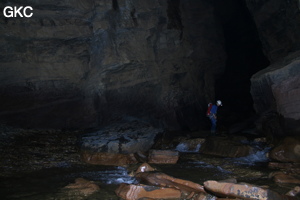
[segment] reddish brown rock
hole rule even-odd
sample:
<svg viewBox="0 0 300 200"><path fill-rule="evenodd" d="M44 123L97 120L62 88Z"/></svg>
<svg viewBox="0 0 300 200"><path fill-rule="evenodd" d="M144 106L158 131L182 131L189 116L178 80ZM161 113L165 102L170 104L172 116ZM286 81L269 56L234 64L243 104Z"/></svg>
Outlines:
<svg viewBox="0 0 300 200"><path fill-rule="evenodd" d="M298 137L286 137L281 144L277 146L273 149L270 152L270 158L271 158L278 161L285 162L300 162L300 138Z"/></svg>
<svg viewBox="0 0 300 200"><path fill-rule="evenodd" d="M142 198L159 199L180 199L181 195L180 191L174 188L167 188L154 186L142 185L133 185L123 183L116 189L115 193L120 197L123 199L128 200L137 200Z"/></svg>
<svg viewBox="0 0 300 200"><path fill-rule="evenodd" d="M280 171L278 172L273 173L269 176L273 177L274 181L277 183L287 183L296 184L300 184L300 179L296 177L296 175L285 173Z"/></svg>
<svg viewBox="0 0 300 200"><path fill-rule="evenodd" d="M242 184L226 183L222 183L215 181L207 181L203 183L206 190L210 191L220 197L239 198L250 200L296 200L297 198L284 195L281 195L275 192L268 189L264 189L254 185L248 184Z"/></svg>
<svg viewBox="0 0 300 200"><path fill-rule="evenodd" d="M156 169L152 167L147 163L143 163L143 164L139 166L140 167L136 170L136 174L137 173L143 172L156 171Z"/></svg>
<svg viewBox="0 0 300 200"><path fill-rule="evenodd" d="M145 173L140 173L136 175L136 179L142 182L143 183L156 186L164 187L168 187L175 188L181 191L184 196L188 196L192 193L196 194L197 193L206 193L203 186L193 182L181 179L178 179L159 172L143 172Z"/></svg>
<svg viewBox="0 0 300 200"><path fill-rule="evenodd" d="M70 189L71 189L77 192L86 196L90 195L99 190L100 190L100 187L92 181L87 180L82 178L77 178L75 181L75 183L70 184L64 187Z"/></svg>
<svg viewBox="0 0 300 200"><path fill-rule="evenodd" d="M81 153L81 159L85 162L90 164L99 165L105 165L124 166L129 164L133 164L137 163L137 161L134 156L133 154L121 154L113 153L99 152L93 153L85 151Z"/></svg>
<svg viewBox="0 0 300 200"><path fill-rule="evenodd" d="M285 194L288 196L295 196L299 194L300 192L300 187L298 186L297 186Z"/></svg>
<svg viewBox="0 0 300 200"><path fill-rule="evenodd" d="M149 163L162 164L173 164L177 163L177 162L179 158L179 153L177 151L165 150L150 150L149 155L148 161Z"/></svg>

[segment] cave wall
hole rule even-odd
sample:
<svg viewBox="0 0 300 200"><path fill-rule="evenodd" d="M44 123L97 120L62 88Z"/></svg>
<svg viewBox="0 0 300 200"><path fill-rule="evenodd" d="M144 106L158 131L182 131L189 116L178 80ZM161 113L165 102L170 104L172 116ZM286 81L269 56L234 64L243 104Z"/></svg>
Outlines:
<svg viewBox="0 0 300 200"><path fill-rule="evenodd" d="M300 18L299 1L274 0L254 1L247 0L247 5L255 21L262 43L264 51L271 63L269 67L253 75L251 79L251 92L254 102L254 107L257 113L261 115L269 115L265 113L275 112L279 114L281 120L279 120L282 125L284 134L300 134L300 81L300 67L299 63L300 55L300 29L299 22Z"/></svg>
<svg viewBox="0 0 300 200"><path fill-rule="evenodd" d="M69 128L85 128L98 126L128 117L136 117L169 129L198 128L205 117L206 102L214 99L214 83L215 77L224 71L226 57L221 26L216 19L214 7L210 1L150 0L141 1L137 0L76 0L72 1L64 0L57 1L41 0L34 1L28 0L21 3L34 7L33 18L5 18L1 15L0 44L1 51L0 62L0 120L6 123L26 127ZM6 5L21 5L20 1L14 0L0 4L1 11Z"/></svg>

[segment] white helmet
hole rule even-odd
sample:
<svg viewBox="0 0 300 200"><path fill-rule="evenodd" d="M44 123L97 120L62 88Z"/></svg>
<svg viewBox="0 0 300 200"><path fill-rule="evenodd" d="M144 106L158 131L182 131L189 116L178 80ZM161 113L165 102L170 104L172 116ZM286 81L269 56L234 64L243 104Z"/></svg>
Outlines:
<svg viewBox="0 0 300 200"><path fill-rule="evenodd" d="M221 100L217 100L216 104L219 106L222 106L222 104Z"/></svg>

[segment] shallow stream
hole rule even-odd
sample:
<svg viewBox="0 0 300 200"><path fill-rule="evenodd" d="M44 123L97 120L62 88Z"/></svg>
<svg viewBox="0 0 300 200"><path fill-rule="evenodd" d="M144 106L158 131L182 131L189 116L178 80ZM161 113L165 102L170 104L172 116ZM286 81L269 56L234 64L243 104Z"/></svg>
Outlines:
<svg viewBox="0 0 300 200"><path fill-rule="evenodd" d="M97 166L84 164L80 161L75 147L76 139L73 134L62 134L40 132L27 136L14 138L13 142L1 146L1 154L0 195L1 199L43 200L66 199L86 199L117 200L120 198L115 195L114 191L120 183L134 183L137 181L133 177L129 175L138 165L127 166L129 167ZM267 185L271 189L283 194L290 190L295 185L276 185L268 176L273 171L266 167L268 159L264 156L268 149L263 149L247 157L234 159L230 158L222 158L205 155L193 152L181 152L179 162L173 165L150 165L165 173L174 177L189 180L201 184L207 180L220 180L236 178L238 182L246 182L262 186ZM81 196L63 188L67 185L74 182L76 178L84 178L93 181L100 186L100 191L88 197ZM27 170L32 166L36 170ZM51 144L47 143L51 140Z"/></svg>

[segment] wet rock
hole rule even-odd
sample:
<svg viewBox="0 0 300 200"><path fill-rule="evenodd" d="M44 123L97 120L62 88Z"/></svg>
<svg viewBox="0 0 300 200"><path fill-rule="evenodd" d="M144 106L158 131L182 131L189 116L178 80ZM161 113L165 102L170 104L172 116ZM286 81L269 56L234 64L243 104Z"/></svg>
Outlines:
<svg viewBox="0 0 300 200"><path fill-rule="evenodd" d="M216 181L205 181L204 184L204 188L209 191L221 197L237 198L253 200L253 199L266 200L296 200L297 198L292 197L284 195L281 195L273 191L268 189L264 189L254 185L244 183L244 184L225 183L221 183Z"/></svg>
<svg viewBox="0 0 300 200"><path fill-rule="evenodd" d="M300 194L300 186L297 186L285 194L288 196L298 196L296 195Z"/></svg>
<svg viewBox="0 0 300 200"><path fill-rule="evenodd" d="M282 142L282 143L270 151L269 155L272 159L283 162L300 162L300 138L298 137L286 137Z"/></svg>
<svg viewBox="0 0 300 200"><path fill-rule="evenodd" d="M200 193L195 195L194 195L192 199L195 200L214 200L219 199L215 196L210 194L204 193ZM188 199L190 198L185 198Z"/></svg>
<svg viewBox="0 0 300 200"><path fill-rule="evenodd" d="M253 148L250 146L234 140L228 138L214 137L212 138L206 139L206 140L200 149L200 152L204 154L219 156L224 157L244 157L249 155L254 152Z"/></svg>
<svg viewBox="0 0 300 200"><path fill-rule="evenodd" d="M85 151L81 152L81 160L89 164L100 165L108 165L121 166L125 166L129 164L133 164L138 163L133 154L121 154L115 153L97 152L91 152Z"/></svg>
<svg viewBox="0 0 300 200"><path fill-rule="evenodd" d="M143 198L152 199L180 199L181 195L181 191L174 188L169 188L153 186L143 185L135 185L122 183L116 190L115 193L120 197L123 199L128 200L138 200Z"/></svg>
<svg viewBox="0 0 300 200"><path fill-rule="evenodd" d="M137 173L143 172L156 171L156 169L152 167L147 163L143 163L143 164L139 166L140 167L136 170L136 174Z"/></svg>
<svg viewBox="0 0 300 200"><path fill-rule="evenodd" d="M155 137L159 134L163 132L161 129L157 129L145 123L135 121L114 124L101 130L96 132L83 135L80 140L81 147L81 154L82 160L88 163L95 164L120 165L132 164L137 162L134 153L143 152L149 150L154 143Z"/></svg>
<svg viewBox="0 0 300 200"><path fill-rule="evenodd" d="M179 143L176 148L177 151L184 152L198 152L201 146L205 141L205 138L196 138L194 139L190 139L184 140Z"/></svg>
<svg viewBox="0 0 300 200"><path fill-rule="evenodd" d="M159 172L145 172L143 173L139 173L136 175L136 179L142 183L143 183L156 186L164 187L168 187L175 188L181 191L182 195L186 197L192 194L206 193L204 190L203 186L198 184L191 181L175 178Z"/></svg>
<svg viewBox="0 0 300 200"><path fill-rule="evenodd" d="M147 151L151 148L154 143L154 140L157 135L163 132L163 130L155 128L146 123L141 122L137 121L130 121L128 122L113 124L103 129L96 132L86 134L81 137L80 141L82 150L91 150L95 152L120 153L126 154L139 152L143 152Z"/></svg>
<svg viewBox="0 0 300 200"><path fill-rule="evenodd" d="M279 172L274 172L269 175L269 177L273 177L274 181L277 183L287 183L296 184L300 184L300 177L296 176L298 175L293 174L285 173L287 172L277 171Z"/></svg>
<svg viewBox="0 0 300 200"><path fill-rule="evenodd" d="M78 193L85 196L88 196L100 190L100 187L92 181L87 180L83 178L77 178L76 180L75 178L75 183L70 184L64 187L73 191L70 193Z"/></svg>
<svg viewBox="0 0 300 200"><path fill-rule="evenodd" d="M149 163L162 164L173 164L177 163L177 162L179 158L179 153L177 151L165 150L150 150L149 152L149 156L148 161Z"/></svg>

